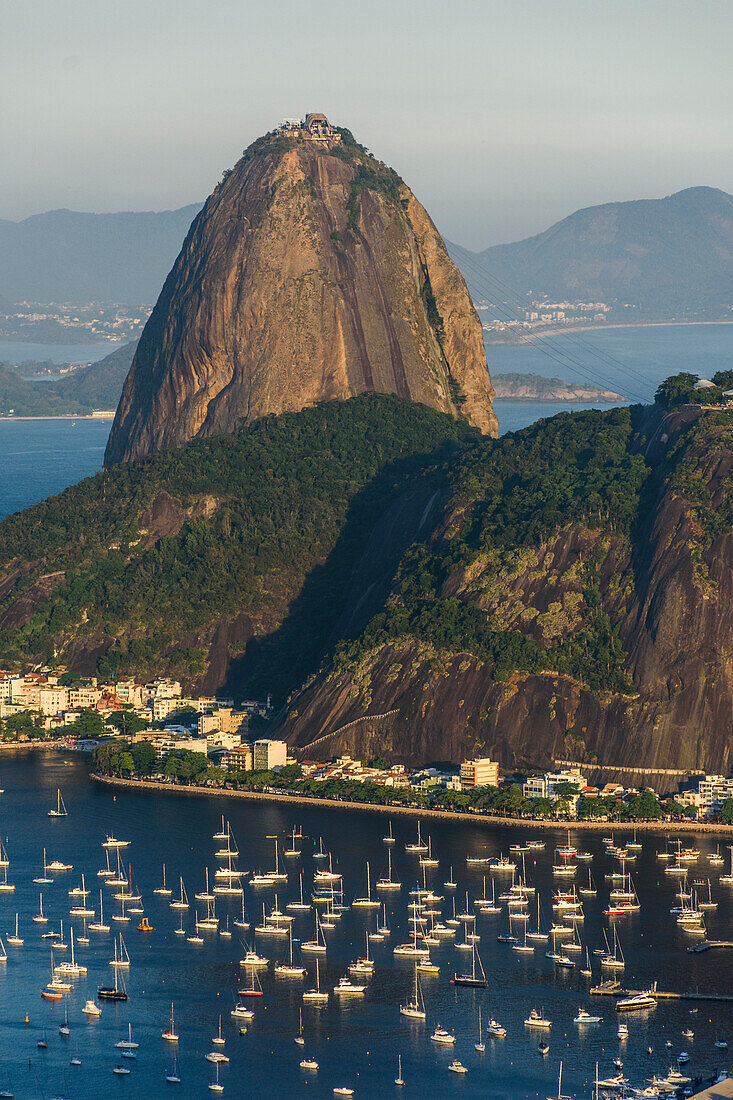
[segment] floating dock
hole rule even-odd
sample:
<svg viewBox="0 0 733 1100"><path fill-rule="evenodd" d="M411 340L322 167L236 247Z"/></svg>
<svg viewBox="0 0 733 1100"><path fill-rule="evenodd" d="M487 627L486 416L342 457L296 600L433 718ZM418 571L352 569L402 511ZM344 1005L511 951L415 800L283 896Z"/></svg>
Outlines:
<svg viewBox="0 0 733 1100"><path fill-rule="evenodd" d="M733 994L707 993L696 991L677 992L663 991L654 988L645 990L638 990L622 988L621 983L617 981L607 981L593 987L589 991L591 995L602 996L610 996L619 998L648 993L658 1000L679 1000L717 1002L733 1002Z"/></svg>

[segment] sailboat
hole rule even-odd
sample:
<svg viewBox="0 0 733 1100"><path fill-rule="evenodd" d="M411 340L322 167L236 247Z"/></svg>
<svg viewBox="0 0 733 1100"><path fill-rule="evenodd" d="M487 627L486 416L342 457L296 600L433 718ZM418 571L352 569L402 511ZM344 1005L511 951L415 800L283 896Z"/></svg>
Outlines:
<svg viewBox="0 0 733 1100"><path fill-rule="evenodd" d="M302 1009L299 1009L299 1030L294 1040L295 1044L300 1046L304 1046L305 1042L303 1031Z"/></svg>
<svg viewBox="0 0 733 1100"><path fill-rule="evenodd" d="M222 1093L224 1090L224 1086L219 1083L219 1062L218 1060L214 1062L215 1068L216 1077L215 1081L210 1083L208 1087L210 1091L218 1093Z"/></svg>
<svg viewBox="0 0 733 1100"><path fill-rule="evenodd" d="M326 945L325 936L321 926L320 916L317 909L314 910L315 918L315 926L314 939L301 944L301 952L314 953L326 953Z"/></svg>
<svg viewBox="0 0 733 1100"><path fill-rule="evenodd" d="M10 893L15 891L15 885L8 882L8 867L6 863L2 868L2 881L0 881L0 892Z"/></svg>
<svg viewBox="0 0 733 1100"><path fill-rule="evenodd" d="M617 931L614 925L613 934L613 953L609 949L605 955L601 957L601 964L602 968L621 970L625 969L625 962L618 937Z"/></svg>
<svg viewBox="0 0 733 1100"><path fill-rule="evenodd" d="M579 887L579 894L585 896L594 896L597 894L597 890L590 867L588 867L588 882L586 886Z"/></svg>
<svg viewBox="0 0 733 1100"><path fill-rule="evenodd" d="M527 932L526 939L536 942L549 942L549 933L546 929L545 923L542 917L542 910L540 897L538 893L537 898L537 928Z"/></svg>
<svg viewBox="0 0 733 1100"><path fill-rule="evenodd" d="M586 956L584 968L580 969L580 974L585 977L592 977L592 970L590 962L589 955L588 947L586 946L585 952Z"/></svg>
<svg viewBox="0 0 733 1100"><path fill-rule="evenodd" d="M43 912L43 897L42 892L39 896L39 913L33 916L32 919L33 923L43 924L47 923L48 919Z"/></svg>
<svg viewBox="0 0 733 1100"><path fill-rule="evenodd" d="M124 980L119 975L119 971L116 967L113 972L114 974L114 986L99 986L97 992L99 998L104 1000L117 1001L127 1001L128 996L124 986Z"/></svg>
<svg viewBox="0 0 733 1100"><path fill-rule="evenodd" d="M416 843L405 845L405 851L414 854L421 854L428 851L428 846L423 841L421 834L421 825L418 819L417 828L417 839Z"/></svg>
<svg viewBox="0 0 733 1100"><path fill-rule="evenodd" d="M182 876L179 878L180 886L180 892L179 897L170 903L169 902L169 907L173 909L184 910L189 909L189 903Z"/></svg>
<svg viewBox="0 0 733 1100"><path fill-rule="evenodd" d="M110 926L104 923L103 906L103 894L101 889L100 891L100 913L99 920L91 922L88 927L90 931L95 931L108 933L110 930Z"/></svg>
<svg viewBox="0 0 733 1100"><path fill-rule="evenodd" d="M573 1098L566 1095L562 1094L562 1074L563 1064L560 1060L557 1096L548 1097L547 1100L573 1100Z"/></svg>
<svg viewBox="0 0 733 1100"><path fill-rule="evenodd" d="M307 990L303 993L303 1000L312 1003L326 1003L328 1000L328 992L320 990L320 983L319 960L320 959L316 958L316 985L315 989Z"/></svg>
<svg viewBox="0 0 733 1100"><path fill-rule="evenodd" d="M75 976L79 976L87 973L87 967L76 962L75 958L74 941L74 933L72 927L70 933L71 956L70 960L61 962L56 968L56 973Z"/></svg>
<svg viewBox="0 0 733 1100"><path fill-rule="evenodd" d="M483 1042L482 1029L481 1007L479 1004L478 1013L478 1041L473 1045L478 1053L485 1053L485 1043Z"/></svg>
<svg viewBox="0 0 733 1100"><path fill-rule="evenodd" d="M225 1045L225 1040L222 1034L222 1018L219 1014L219 1020L218 1033L212 1038L212 1042L214 1045L221 1046Z"/></svg>
<svg viewBox="0 0 733 1100"><path fill-rule="evenodd" d="M90 909L87 904L86 899L90 892L86 889L85 882L85 877L82 872L81 881L81 887L69 892L70 896L81 898L81 904L70 907L70 915L76 917L93 917L95 913L94 909Z"/></svg>
<svg viewBox="0 0 733 1100"><path fill-rule="evenodd" d="M15 923L15 932L14 933L7 934L6 938L8 944L15 946L22 946L25 940L19 936L19 916L16 912Z"/></svg>
<svg viewBox="0 0 733 1100"><path fill-rule="evenodd" d="M176 1084L181 1083L181 1079L178 1073L177 1062L177 1058L174 1057L174 1064L171 1073L167 1074L165 1079L167 1083Z"/></svg>
<svg viewBox="0 0 733 1100"><path fill-rule="evenodd" d="M470 974L456 974L451 980L451 984L483 988L487 987L488 983L478 950L476 943L472 942L472 968Z"/></svg>
<svg viewBox="0 0 733 1100"><path fill-rule="evenodd" d="M376 884L376 889L381 891L398 890L401 888L401 883L392 878L392 871L391 848L387 848L388 864L387 877L378 880Z"/></svg>
<svg viewBox="0 0 733 1100"><path fill-rule="evenodd" d="M153 889L153 894L160 896L169 897L172 893L171 889L167 887L166 880L166 866L163 862L162 869L162 885Z"/></svg>
<svg viewBox="0 0 733 1100"><path fill-rule="evenodd" d="M392 822L390 819L388 834L383 837L383 842L389 845L393 844L395 841L392 828Z"/></svg>
<svg viewBox="0 0 733 1100"><path fill-rule="evenodd" d="M131 1021L128 1024L128 1038L126 1039L119 1040L115 1045L117 1049L125 1051L132 1050L136 1050L139 1048L139 1044L133 1040Z"/></svg>
<svg viewBox="0 0 733 1100"><path fill-rule="evenodd" d="M47 812L47 816L54 818L58 818L67 816L67 811L59 788L57 790L57 807L52 809Z"/></svg>
<svg viewBox="0 0 733 1100"><path fill-rule="evenodd" d="M398 1055L398 1073L396 1078L394 1082L396 1086L401 1087L405 1085L405 1081L402 1077L401 1056L402 1055Z"/></svg>
<svg viewBox="0 0 733 1100"><path fill-rule="evenodd" d="M310 912L311 904L304 902L303 893L303 872L299 877L300 900L298 901L287 903L286 908L288 911L295 912Z"/></svg>
<svg viewBox="0 0 733 1100"><path fill-rule="evenodd" d="M414 973L414 986L412 1000L400 1005L400 1014L412 1019L416 1019L425 1020L426 1014L417 968L417 964L415 964Z"/></svg>
<svg viewBox="0 0 733 1100"><path fill-rule="evenodd" d="M244 891L242 891L242 913L241 920L239 916L234 917L232 924L237 928L241 928L246 933L251 923L247 919L247 914L244 913Z"/></svg>
<svg viewBox="0 0 733 1100"><path fill-rule="evenodd" d="M352 901L352 907L373 907L380 908L382 903L378 900L371 897L370 877L370 870L369 863L367 860L366 865L367 893L366 897L357 898Z"/></svg>
<svg viewBox="0 0 733 1100"><path fill-rule="evenodd" d="M52 884L54 880L48 875L46 855L46 850L44 847L43 852L43 875L33 879L33 882L40 885L45 885Z"/></svg>
<svg viewBox="0 0 733 1100"><path fill-rule="evenodd" d="M295 965L293 959L293 949L292 926L288 925L289 963L280 963L275 967L274 972L276 975L295 978L303 978L307 972L304 966Z"/></svg>
<svg viewBox="0 0 733 1100"><path fill-rule="evenodd" d="M293 825L292 833L290 837L290 847L283 850L283 855L287 857L296 858L301 855L301 849L296 844L296 827Z"/></svg>

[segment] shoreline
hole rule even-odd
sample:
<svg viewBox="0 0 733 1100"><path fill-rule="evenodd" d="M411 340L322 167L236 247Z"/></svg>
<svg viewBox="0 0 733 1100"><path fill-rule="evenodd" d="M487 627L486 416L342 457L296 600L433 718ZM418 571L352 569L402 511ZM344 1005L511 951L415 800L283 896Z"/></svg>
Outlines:
<svg viewBox="0 0 733 1100"><path fill-rule="evenodd" d="M537 339L570 333L589 332L600 332L618 329L667 327L680 327L733 325L733 320L695 321L670 321L628 322L621 322L601 325L595 324L572 326L558 326L520 335L517 340L493 340L488 342L488 347L499 346L497 347L519 346Z"/></svg>
<svg viewBox="0 0 733 1100"><path fill-rule="evenodd" d="M571 830L593 833L643 832L672 833L706 833L710 835L733 836L733 827L722 824L684 821L680 822L662 822L556 821L544 819L503 817L495 815L476 813L465 813L405 806L350 802L333 799L267 792L231 790L223 788L162 783L157 781L135 780L106 776L90 771L89 776L91 780L102 785L124 789L171 793L192 797L232 797L247 801L279 803L309 807L322 807L349 811L354 810L396 816L413 817L544 831Z"/></svg>
<svg viewBox="0 0 733 1100"><path fill-rule="evenodd" d="M102 410L89 414L70 414L11 416L0 415L0 421L36 421L59 420L71 420L96 421L113 420L116 412L107 410Z"/></svg>

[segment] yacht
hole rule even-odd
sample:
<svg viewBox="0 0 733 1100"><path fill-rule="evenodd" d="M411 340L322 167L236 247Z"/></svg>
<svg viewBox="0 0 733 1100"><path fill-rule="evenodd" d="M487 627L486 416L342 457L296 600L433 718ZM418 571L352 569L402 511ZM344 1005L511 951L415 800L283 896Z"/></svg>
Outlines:
<svg viewBox="0 0 733 1100"><path fill-rule="evenodd" d="M122 849L129 846L130 842L128 841L119 840L109 833L101 846L105 849Z"/></svg>
<svg viewBox="0 0 733 1100"><path fill-rule="evenodd" d="M583 1025L600 1024L602 1021L602 1017L593 1015L583 1008L579 1008L576 1016L573 1021L575 1025Z"/></svg>
<svg viewBox="0 0 733 1100"><path fill-rule="evenodd" d="M314 1058L303 1058L299 1064L301 1069L307 1072L316 1072L319 1068L319 1064Z"/></svg>
<svg viewBox="0 0 733 1100"><path fill-rule="evenodd" d="M496 1038L505 1038L507 1033L505 1027L494 1019L492 1017L487 1028L487 1034Z"/></svg>
<svg viewBox="0 0 733 1100"><path fill-rule="evenodd" d="M454 1045L456 1041L455 1034L446 1030L440 1025L438 1024L430 1038L433 1042L444 1045Z"/></svg>
<svg viewBox="0 0 733 1100"><path fill-rule="evenodd" d="M525 1019L524 1024L526 1027L542 1029L548 1029L552 1027L552 1022L544 1016L543 1012L533 1008L527 1018Z"/></svg>
<svg viewBox="0 0 733 1100"><path fill-rule="evenodd" d="M460 1060L454 1059L448 1066L448 1070L455 1073L463 1075L468 1073L467 1069Z"/></svg>
<svg viewBox="0 0 733 1100"><path fill-rule="evenodd" d="M364 994L366 990L366 986L354 983L347 977L342 977L332 991L338 996L351 996Z"/></svg>
<svg viewBox="0 0 733 1100"><path fill-rule="evenodd" d="M101 1008L96 1003L93 999L87 999L82 1010L83 1014L89 1017L97 1017L101 1016L102 1012Z"/></svg>
<svg viewBox="0 0 733 1100"><path fill-rule="evenodd" d="M652 990L642 993L638 993L621 999L616 1002L616 1012L624 1012L655 1008L657 1003Z"/></svg>

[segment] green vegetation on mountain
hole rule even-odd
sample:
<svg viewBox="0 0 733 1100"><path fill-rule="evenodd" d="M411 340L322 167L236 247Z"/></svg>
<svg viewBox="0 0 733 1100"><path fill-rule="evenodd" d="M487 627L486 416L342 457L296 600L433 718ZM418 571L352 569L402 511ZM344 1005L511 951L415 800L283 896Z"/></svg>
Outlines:
<svg viewBox="0 0 733 1100"><path fill-rule="evenodd" d="M250 618L255 633L265 634L297 597L296 617L303 631L284 633L276 653L266 648L265 685L293 689L320 658L342 608L365 535L392 500L424 479L440 484L444 462L474 434L463 422L394 397L372 395L260 420L247 429L154 454L147 459L115 467L0 523L0 558L3 574L18 572L16 582L2 602L1 660L19 661L63 651L68 644L95 652L100 672L145 675L168 670L189 681L206 670L208 627L244 614ZM40 576L64 572L53 591L38 590ZM156 509L173 513L158 532ZM33 611L18 621L18 600Z"/></svg>
<svg viewBox="0 0 733 1100"><path fill-rule="evenodd" d="M112 410L116 408L133 357L136 343L128 343L102 359L85 367L80 367L63 377L40 380L21 377L33 368L33 363L25 363L20 367L0 362L0 416L37 417L69 415L88 415L94 410ZM47 370L49 364L41 364Z"/></svg>
<svg viewBox="0 0 733 1100"><path fill-rule="evenodd" d="M599 574L607 546L599 541L577 574L582 611L576 627L548 646L517 628L506 628L506 608L498 615L463 595L443 595L448 578L481 563L484 589L497 582L501 573L516 573L526 547L541 545L561 528L584 523L600 534L627 537L637 517L640 495L649 470L641 456L630 452L633 430L631 409L620 409L605 413L593 411L560 415L502 439L493 445L468 447L450 470L450 490L458 518L446 536L429 545L415 545L404 557L386 608L374 617L360 637L340 644L337 660L355 667L369 652L390 641L412 637L446 653L467 652L489 663L496 680L511 672L552 670L568 674L594 689L633 693L625 653L600 595Z"/></svg>

